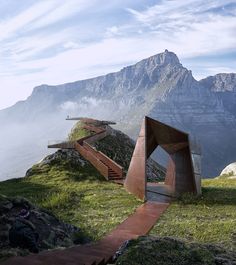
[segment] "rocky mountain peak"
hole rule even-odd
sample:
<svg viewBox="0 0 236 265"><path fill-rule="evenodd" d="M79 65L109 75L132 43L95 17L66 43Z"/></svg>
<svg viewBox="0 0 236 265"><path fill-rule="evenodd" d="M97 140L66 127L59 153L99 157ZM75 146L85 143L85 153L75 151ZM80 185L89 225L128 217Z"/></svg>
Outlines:
<svg viewBox="0 0 236 265"><path fill-rule="evenodd" d="M236 74L220 74L198 81L193 78L192 73L181 64L175 53L165 50L164 52L157 54L138 62L134 65L128 66L117 72L97 77L54 86L42 85L35 88L31 96L26 101L21 102L6 110L0 111L0 118L1 124L7 124L9 119L12 122L27 121L27 123L41 120L43 124L40 126L41 134L45 139L45 131L49 132L49 127L54 129L55 135L60 135L60 128L68 128L61 122L67 114L74 115L89 116L94 118L120 121L120 129L132 137L136 138L144 114L157 118L163 122L195 135L201 140L204 158L203 171L205 175L215 176L227 164L231 162L236 149L235 143L236 123ZM4 152L4 161L11 161L6 156ZM35 135L32 134L32 143L35 143ZM14 151L18 142L24 142L16 139ZM9 150L9 143L4 147ZM28 143L29 151L33 148ZM25 143L22 148L26 150Z"/></svg>
<svg viewBox="0 0 236 265"><path fill-rule="evenodd" d="M175 66L177 65L181 65L179 60L176 54L172 52L170 52L166 49L163 53L159 53L141 61L134 65L136 67L142 66L146 68L148 68L153 67L151 68L161 67L169 65Z"/></svg>
<svg viewBox="0 0 236 265"><path fill-rule="evenodd" d="M210 76L200 81L203 85L210 87L211 90L215 92L223 92L225 91L236 92L236 74L234 73L220 73L214 76Z"/></svg>

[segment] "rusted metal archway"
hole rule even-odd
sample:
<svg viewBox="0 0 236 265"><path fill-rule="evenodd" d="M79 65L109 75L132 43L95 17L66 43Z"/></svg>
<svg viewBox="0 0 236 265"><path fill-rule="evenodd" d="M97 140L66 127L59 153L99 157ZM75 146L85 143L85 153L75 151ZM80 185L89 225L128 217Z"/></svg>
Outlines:
<svg viewBox="0 0 236 265"><path fill-rule="evenodd" d="M147 188L146 165L147 160L154 150L160 145L170 156L166 175L165 184L171 186L173 191L173 194L178 195L186 192L190 192L200 194L201 192L200 158L200 153L198 148L196 148L196 144L192 144L188 134L151 118L145 116L140 132L131 161L125 182L124 184L127 190L142 200L146 199Z"/></svg>

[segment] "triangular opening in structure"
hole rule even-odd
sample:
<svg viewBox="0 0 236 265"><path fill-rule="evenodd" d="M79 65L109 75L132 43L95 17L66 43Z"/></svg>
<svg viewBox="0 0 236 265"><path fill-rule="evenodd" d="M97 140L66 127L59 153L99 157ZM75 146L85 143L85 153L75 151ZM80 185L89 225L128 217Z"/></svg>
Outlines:
<svg viewBox="0 0 236 265"><path fill-rule="evenodd" d="M146 164L148 159L155 149L159 146L167 152L170 158L168 163L166 176L165 180L165 184L171 186L173 189L173 194L178 195L187 192L191 192L200 194L200 182L195 179L200 179L200 175L196 177L194 170L193 155L191 148L188 134L151 118L145 117L144 121L143 121L139 136L137 140L135 148L125 182L125 186L128 191L134 194L141 199L147 199L147 187Z"/></svg>

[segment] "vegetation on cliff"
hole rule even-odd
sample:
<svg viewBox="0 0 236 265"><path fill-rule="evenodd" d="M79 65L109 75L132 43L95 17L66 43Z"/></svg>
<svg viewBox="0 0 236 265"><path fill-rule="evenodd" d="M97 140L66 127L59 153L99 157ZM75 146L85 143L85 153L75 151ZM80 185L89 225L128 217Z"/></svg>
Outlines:
<svg viewBox="0 0 236 265"><path fill-rule="evenodd" d="M134 149L135 144L133 140L126 135L120 131L112 129L111 130L111 134L107 136L103 139L94 143L94 145L98 151L101 151L120 165L127 171L129 166L130 162Z"/></svg>
<svg viewBox="0 0 236 265"><path fill-rule="evenodd" d="M48 210L55 214L58 218L68 223L72 224L81 228L84 234L94 240L99 239L115 227L136 209L137 205L141 203L125 191L123 187L113 183L107 182L90 163L82 159L78 152L71 150L60 150L53 154L47 157L40 163L32 167L28 172L25 178L9 180L0 183L0 193L9 196L22 196L30 200L31 202Z"/></svg>
<svg viewBox="0 0 236 265"><path fill-rule="evenodd" d="M73 127L71 130L71 131L68 136L68 140L71 141L75 141L79 139L93 134L90 130L85 129L84 126L85 125L84 122L80 121L78 121Z"/></svg>
<svg viewBox="0 0 236 265"><path fill-rule="evenodd" d="M75 151L71 150L60 150L53 154L47 157L40 163L32 167L24 178L5 181L0 183L0 193L11 198L17 196L21 196L31 201L32 205L36 205L41 208L42 207L55 215L55 218L80 228L71 237L75 238L76 242L81 243L91 240L97 240L114 228L133 212L141 202L137 200L131 195L126 192L123 187L116 184L105 181L103 177L87 162ZM25 255L30 252L10 248L6 241L7 233L11 227L10 223L4 221L6 225L7 229L2 235L0 232L0 245L2 245L0 253L0 259L15 255ZM50 244L52 236L49 239L45 237L44 249L54 248L60 246L68 246L74 243L73 238L67 238L68 240L59 244ZM16 215L20 211L13 207ZM7 221L10 213L6 213Z"/></svg>

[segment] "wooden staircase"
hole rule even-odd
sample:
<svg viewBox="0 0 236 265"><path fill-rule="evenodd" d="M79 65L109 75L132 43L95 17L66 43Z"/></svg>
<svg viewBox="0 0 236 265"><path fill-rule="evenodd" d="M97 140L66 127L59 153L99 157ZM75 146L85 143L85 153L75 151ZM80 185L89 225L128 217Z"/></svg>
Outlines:
<svg viewBox="0 0 236 265"><path fill-rule="evenodd" d="M24 257L16 257L10 258L6 261L0 262L3 265L104 265L112 261L113 256L122 244L126 241L147 234L155 224L158 219L169 206L169 200L162 202L154 202L148 201L137 208L135 212L119 225L109 234L99 241L95 243L78 246L74 246L63 250L59 250L45 251L38 254L34 254ZM89 127L97 134L73 142L53 145L51 148L72 148L76 150L86 159L91 162L106 179L121 184L123 179L123 168L104 154L93 148L90 144L95 141L107 135L107 130L96 129Z"/></svg>
<svg viewBox="0 0 236 265"><path fill-rule="evenodd" d="M109 135L109 131L107 126L103 127L97 127L90 123L91 124L84 124L83 128L90 131L94 133L93 135L87 136L76 141L66 141L59 143L55 143L47 146L50 148L73 149L78 151L84 159L88 160L107 180L122 184L124 179L124 175L123 168L114 161L101 152L96 150L91 144L104 138Z"/></svg>
<svg viewBox="0 0 236 265"><path fill-rule="evenodd" d="M110 166L109 168L109 164L105 163L107 162L101 161L104 165L108 167L108 180L120 180L124 179L124 177L120 172L119 174L116 170L115 172Z"/></svg>
<svg viewBox="0 0 236 265"><path fill-rule="evenodd" d="M104 138L109 135L109 131L106 126L106 128L97 127L90 124L91 125L84 125L83 129L89 130L95 133L95 134L88 136L82 138L77 141L66 141L59 143L48 145L48 149L49 148L74 149L79 152L81 156L92 164L107 180L115 182L121 184L123 184L124 177L123 168L103 153L95 149L91 144Z"/></svg>

